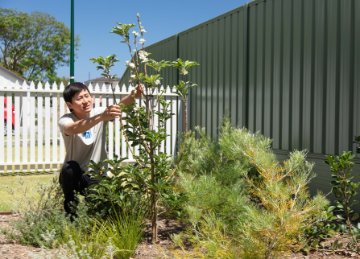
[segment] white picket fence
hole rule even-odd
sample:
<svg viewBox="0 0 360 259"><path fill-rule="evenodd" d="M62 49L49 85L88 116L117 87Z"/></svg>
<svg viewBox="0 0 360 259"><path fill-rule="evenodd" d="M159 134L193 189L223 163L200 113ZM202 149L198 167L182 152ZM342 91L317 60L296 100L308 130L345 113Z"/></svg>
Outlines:
<svg viewBox="0 0 360 259"><path fill-rule="evenodd" d="M58 171L63 161L65 154L64 143L58 128L58 118L69 111L68 110L62 97L64 87L63 83L59 85L46 83L44 84L25 83L21 84L15 83L2 83L0 80L0 147L2 147L0 153L0 173L29 172L51 172ZM163 152L173 155L176 147L177 133L180 129L181 123L179 114L181 109L181 104L176 94L170 89L166 87L165 98L171 102L171 111L174 115L168 121L166 127L168 137L161 147ZM108 158L118 157L125 158L129 161L133 160L133 153L137 154L137 150L131 151L124 138L121 129L119 119L108 123L108 138L107 142ZM107 85L99 85L98 84L88 86L95 100L94 103L95 107L111 105L114 102L111 87ZM116 103L133 89L128 89L125 85L121 87L117 84L115 93ZM4 102L5 98L7 103L6 108L7 117L9 122L5 126L4 119ZM14 129L10 122L12 112L14 112L15 118ZM136 104L141 105L141 100L138 100ZM156 117L154 123L156 126Z"/></svg>

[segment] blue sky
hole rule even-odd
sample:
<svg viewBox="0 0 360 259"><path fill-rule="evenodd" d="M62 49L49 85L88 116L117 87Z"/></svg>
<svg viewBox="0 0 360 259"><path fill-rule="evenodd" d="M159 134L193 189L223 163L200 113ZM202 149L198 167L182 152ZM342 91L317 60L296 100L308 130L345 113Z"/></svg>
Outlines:
<svg viewBox="0 0 360 259"><path fill-rule="evenodd" d="M84 81L95 78L100 76L100 72L96 70L96 66L89 60L91 57L104 56L115 54L119 60L118 64L113 68L112 72L119 76L123 73L125 67L124 62L129 59L129 54L125 45L120 42L120 38L109 31L118 23L136 23L136 15L138 12L141 16L142 23L147 32L145 36L147 46L171 36L248 3L251 0L146 0L134 0L130 1L122 0L75 0L75 33L80 39L80 46L76 53L75 68L75 81ZM1 8L8 8L29 13L37 11L49 14L65 24L70 28L70 0L0 0L0 4ZM69 67L63 67L58 69L59 76L69 76Z"/></svg>

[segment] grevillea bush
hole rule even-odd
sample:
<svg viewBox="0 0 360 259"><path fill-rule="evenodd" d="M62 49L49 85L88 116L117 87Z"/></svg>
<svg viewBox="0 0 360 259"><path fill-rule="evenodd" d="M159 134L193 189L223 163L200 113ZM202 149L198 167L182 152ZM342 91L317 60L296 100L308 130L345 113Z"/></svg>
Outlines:
<svg viewBox="0 0 360 259"><path fill-rule="evenodd" d="M254 134L245 129L234 128L226 121L221 129L219 139L215 142L208 139L203 131L198 130L200 138L195 138L195 133L186 133L180 148L177 163L178 183L187 198L185 204L187 219L191 226L189 231L173 238L180 247L184 240L192 242L195 248L191 253L202 253L206 252L206 256L218 258L273 258L276 254L302 249L306 243L305 229L326 217L325 209L329 202L321 194L311 197L306 186L314 175L312 170L313 165L306 161L306 153L302 151L295 151L291 153L289 159L283 162L279 162L271 149L271 140L259 134Z"/></svg>

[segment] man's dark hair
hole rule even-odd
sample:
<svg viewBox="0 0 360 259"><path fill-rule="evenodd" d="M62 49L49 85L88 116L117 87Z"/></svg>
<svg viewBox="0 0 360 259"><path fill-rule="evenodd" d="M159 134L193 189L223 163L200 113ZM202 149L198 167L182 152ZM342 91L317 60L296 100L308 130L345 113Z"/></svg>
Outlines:
<svg viewBox="0 0 360 259"><path fill-rule="evenodd" d="M80 82L73 82L66 86L63 92L63 97L66 103L67 102L71 102L73 97L75 95L83 90L87 90L90 94L90 92L87 86L84 84Z"/></svg>

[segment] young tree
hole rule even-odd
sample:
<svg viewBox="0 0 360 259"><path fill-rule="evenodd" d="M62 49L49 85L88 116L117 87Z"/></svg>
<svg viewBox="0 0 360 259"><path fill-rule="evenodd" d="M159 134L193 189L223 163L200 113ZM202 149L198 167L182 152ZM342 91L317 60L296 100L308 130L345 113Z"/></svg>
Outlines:
<svg viewBox="0 0 360 259"><path fill-rule="evenodd" d="M140 154L132 154L137 163L133 168L137 171L139 187L142 184L142 190L149 199L152 228L152 241L157 242L157 224L159 209L159 202L161 195L170 187L171 160L167 154L161 148L167 137L166 130L166 121L171 118L170 103L165 99L164 95L165 89L161 87L161 83L162 79L160 75L161 70L167 67L177 68L182 76L187 75L190 68L197 65L197 62L179 59L175 61L169 61L165 60L157 61L149 57L151 55L144 48L144 33L146 32L140 20L140 16L137 14L137 21L138 31L133 30L130 35L130 30L135 28L136 24L125 24L119 23L113 28L112 32L118 35L122 38L122 42L128 46L131 59L126 63L130 71L130 84L143 86L142 101L142 105L135 107L128 106L121 109L126 113L126 124L123 125L125 136L131 145L138 148ZM186 97L190 88L194 85L190 82L180 81L179 84L174 86L177 93L186 101Z"/></svg>
<svg viewBox="0 0 360 259"><path fill-rule="evenodd" d="M17 73L27 79L37 81L56 81L58 78L56 72L56 68L64 65L69 62L70 36L70 31L63 23L59 22L52 16L42 13L37 12L29 14L9 9L0 9L0 64L6 68ZM78 45L78 38L75 43Z"/></svg>
<svg viewBox="0 0 360 259"><path fill-rule="evenodd" d="M128 193L142 192L141 197L147 205L145 209L151 218L152 230L152 241L157 242L158 234L157 224L158 218L160 197L166 193L171 187L172 171L171 159L162 148L167 137L166 128L166 121L171 118L170 102L165 99L165 90L161 83L162 79L160 75L161 70L167 67L172 67L178 70L182 78L173 88L186 105L189 89L196 85L188 81L184 81L190 69L199 64L193 61L178 59L174 61L163 60L159 61L152 59L144 47L144 35L145 31L138 13L137 18L137 32L135 24L127 24L119 23L113 28L112 32L120 36L122 43L126 44L129 50L130 60L126 64L130 72L130 79L129 84L141 88L141 103L124 106L120 105L124 114L122 118L125 123L120 123L127 143L133 148L129 150L137 163L121 169L118 160L108 161L109 167L120 181L121 188L111 188L117 190L129 188ZM97 69L102 71L102 75L109 79L114 78L109 71L117 60L114 54L106 57L91 58L91 61L97 64ZM103 172L103 165L93 165L96 171ZM136 148L138 152L134 152Z"/></svg>

